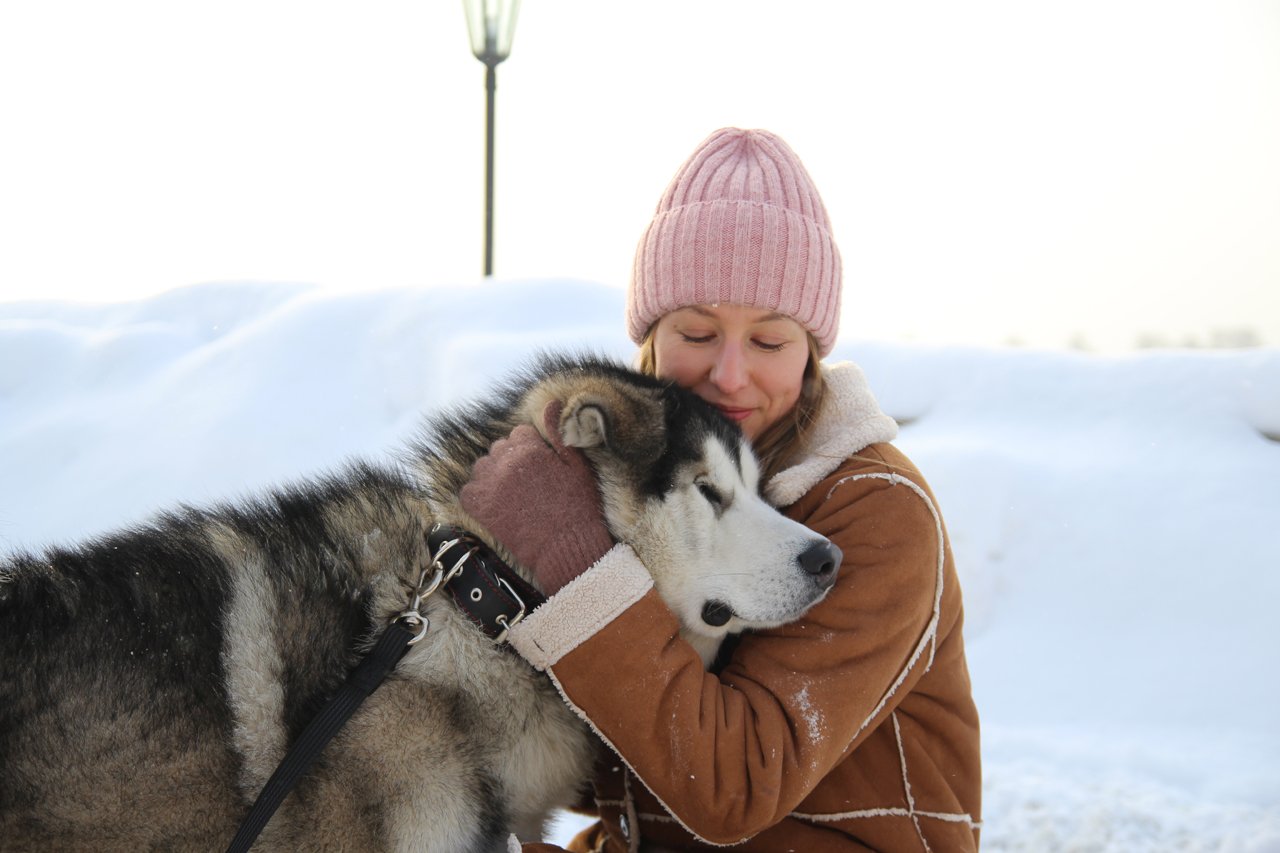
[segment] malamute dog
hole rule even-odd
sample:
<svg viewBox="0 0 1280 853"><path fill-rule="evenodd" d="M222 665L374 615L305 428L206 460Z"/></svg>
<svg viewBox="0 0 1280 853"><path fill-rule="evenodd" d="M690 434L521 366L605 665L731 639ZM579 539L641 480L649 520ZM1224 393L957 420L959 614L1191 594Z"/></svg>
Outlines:
<svg viewBox="0 0 1280 853"><path fill-rule="evenodd" d="M354 464L343 472L237 505L179 509L148 524L73 547L16 555L0 563L0 850L222 850L289 746L373 641L413 601L433 560L427 536L437 524L458 526L495 546L462 510L457 496L478 457L520 423L541 424L546 405L559 401L561 438L584 451L598 475L608 523L616 538L633 546L706 661L726 633L792 620L819 599L832 584L840 553L828 541L771 510L759 495L757 465L739 431L693 394L596 357L546 356L492 398L432 420L398 467ZM593 761L591 735L544 677L486 634L446 595L431 595L420 603L429 628L341 731L271 819L255 850L495 851L504 849L510 833L536 841L552 808L572 802Z"/></svg>

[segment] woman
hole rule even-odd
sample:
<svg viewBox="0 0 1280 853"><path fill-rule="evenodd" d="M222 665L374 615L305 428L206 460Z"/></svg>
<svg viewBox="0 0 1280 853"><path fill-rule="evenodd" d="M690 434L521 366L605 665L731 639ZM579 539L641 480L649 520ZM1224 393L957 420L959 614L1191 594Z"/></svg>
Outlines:
<svg viewBox="0 0 1280 853"><path fill-rule="evenodd" d="M855 364L822 365L835 342L840 302L840 264L824 206L802 163L782 140L768 132L723 129L704 141L671 182L638 249L627 305L628 332L640 345L640 368L689 388L738 423L762 460L768 500L842 548L844 560L833 590L798 623L742 636L707 673L629 548L614 543L605 529L593 480L579 454L549 447L530 432L504 441L480 464L462 496L465 508L533 571L552 597L543 606L555 619L529 619L512 631L512 644L552 681L609 745L597 768L593 802L600 821L574 839L572 850L696 849L732 844L742 851L910 850L959 851L977 849L980 799L979 732L963 648L961 598L949 545L932 494L913 464L890 444L897 426L881 412Z"/></svg>

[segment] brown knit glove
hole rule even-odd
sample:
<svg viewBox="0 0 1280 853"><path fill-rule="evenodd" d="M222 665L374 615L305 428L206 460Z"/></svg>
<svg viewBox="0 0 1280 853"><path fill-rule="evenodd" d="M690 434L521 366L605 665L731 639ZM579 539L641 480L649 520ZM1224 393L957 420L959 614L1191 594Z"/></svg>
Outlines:
<svg viewBox="0 0 1280 853"><path fill-rule="evenodd" d="M474 518L525 567L532 571L536 584L550 596L590 567L615 544L604 522L596 478L581 452L561 444L559 425L561 404L555 401L544 409L544 425L552 443L545 441L532 426L523 425L492 445L488 454L475 463L471 479L460 492L462 507Z"/></svg>

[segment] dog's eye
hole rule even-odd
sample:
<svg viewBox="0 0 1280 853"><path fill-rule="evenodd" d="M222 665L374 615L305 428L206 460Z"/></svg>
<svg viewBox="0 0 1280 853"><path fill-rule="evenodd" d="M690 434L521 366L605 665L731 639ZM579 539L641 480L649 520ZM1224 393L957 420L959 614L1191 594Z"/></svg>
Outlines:
<svg viewBox="0 0 1280 853"><path fill-rule="evenodd" d="M706 500L714 506L718 508L723 505L723 498L721 494L715 487L708 483L702 482L697 482L697 487Z"/></svg>

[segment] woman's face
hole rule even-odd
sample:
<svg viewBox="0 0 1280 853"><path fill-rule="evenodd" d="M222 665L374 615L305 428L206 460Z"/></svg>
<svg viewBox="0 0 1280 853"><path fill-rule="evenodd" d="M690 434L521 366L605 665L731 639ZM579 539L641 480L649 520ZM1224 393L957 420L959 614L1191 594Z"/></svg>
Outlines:
<svg viewBox="0 0 1280 853"><path fill-rule="evenodd" d="M794 319L765 309L736 305L700 305L679 309L661 317L654 330L655 374L688 388L738 423L746 436L753 440L792 409L799 397L809 353L806 331Z"/></svg>

